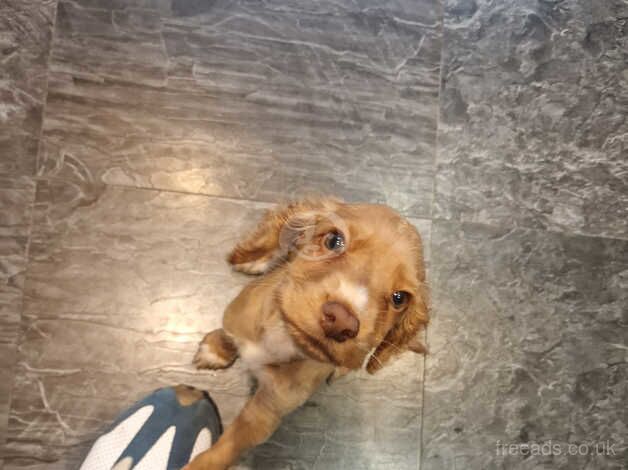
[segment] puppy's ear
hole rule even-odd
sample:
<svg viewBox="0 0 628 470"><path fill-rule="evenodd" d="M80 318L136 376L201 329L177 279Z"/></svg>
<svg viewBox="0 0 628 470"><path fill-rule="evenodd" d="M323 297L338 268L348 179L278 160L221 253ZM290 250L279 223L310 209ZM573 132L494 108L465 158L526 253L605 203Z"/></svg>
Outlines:
<svg viewBox="0 0 628 470"><path fill-rule="evenodd" d="M419 272L421 279L416 294L412 299L410 304L393 328L388 332L384 339L375 350L369 359L366 369L371 375L380 369L393 357L405 351L410 351L421 354L427 354L427 349L418 338L418 332L429 322L428 306L429 302L427 288L424 283L424 276L423 263L421 258L420 263L421 268Z"/></svg>
<svg viewBox="0 0 628 470"><path fill-rule="evenodd" d="M313 228L317 219L321 214L334 212L343 201L333 198L327 197L325 198L310 198L277 207L267 211L255 229L244 237L228 255L227 260L236 270L251 274L264 274L288 258L295 245L297 238L303 235L309 228Z"/></svg>
<svg viewBox="0 0 628 470"><path fill-rule="evenodd" d="M418 354L428 354L429 352L427 347L421 341L418 337L419 336L415 336L414 338L410 340L406 347L410 351L414 352Z"/></svg>

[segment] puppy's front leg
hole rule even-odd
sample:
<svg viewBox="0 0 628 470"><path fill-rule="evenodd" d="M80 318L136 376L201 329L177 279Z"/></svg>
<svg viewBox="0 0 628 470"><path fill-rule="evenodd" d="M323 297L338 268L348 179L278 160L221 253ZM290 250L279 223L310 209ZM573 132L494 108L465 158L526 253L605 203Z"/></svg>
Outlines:
<svg viewBox="0 0 628 470"><path fill-rule="evenodd" d="M258 375L259 383L257 391L247 403L239 415L225 431L213 447L197 456L184 470L224 470L237 460L241 453L262 443L269 438L279 425L281 418L302 404L330 374L334 370L332 366L307 359L279 365L265 366Z"/></svg>

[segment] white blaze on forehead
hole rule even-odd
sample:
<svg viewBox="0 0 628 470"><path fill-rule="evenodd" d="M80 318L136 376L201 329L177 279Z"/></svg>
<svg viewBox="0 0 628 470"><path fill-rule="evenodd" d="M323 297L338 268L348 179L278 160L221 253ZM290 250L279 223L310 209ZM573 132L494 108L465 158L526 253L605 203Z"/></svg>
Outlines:
<svg viewBox="0 0 628 470"><path fill-rule="evenodd" d="M338 287L338 292L340 297L351 305L356 313L359 314L366 308L368 301L368 289L364 285L348 282L344 280L341 280Z"/></svg>

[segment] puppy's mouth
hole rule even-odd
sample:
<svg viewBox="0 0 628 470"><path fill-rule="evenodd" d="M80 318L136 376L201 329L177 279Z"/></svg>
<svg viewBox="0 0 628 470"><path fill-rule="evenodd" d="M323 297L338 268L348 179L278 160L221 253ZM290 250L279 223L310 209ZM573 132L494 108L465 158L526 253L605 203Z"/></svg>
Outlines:
<svg viewBox="0 0 628 470"><path fill-rule="evenodd" d="M332 352L325 344L318 339L308 333L300 327L292 320L288 316L280 306L279 310L284 322L288 325L291 336L304 353L316 360L331 363L337 366L341 365Z"/></svg>

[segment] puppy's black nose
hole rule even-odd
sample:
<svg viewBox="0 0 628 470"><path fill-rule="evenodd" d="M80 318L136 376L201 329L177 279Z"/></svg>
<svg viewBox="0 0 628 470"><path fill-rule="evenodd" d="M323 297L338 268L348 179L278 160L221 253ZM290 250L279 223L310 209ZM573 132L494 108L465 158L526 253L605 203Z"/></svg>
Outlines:
<svg viewBox="0 0 628 470"><path fill-rule="evenodd" d="M343 342L348 339L357 336L360 324L358 318L342 304L337 302L326 302L322 307L322 315L320 323L326 337L331 338L339 342Z"/></svg>

